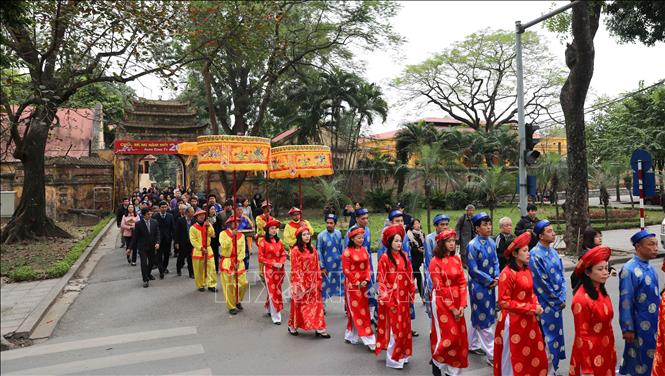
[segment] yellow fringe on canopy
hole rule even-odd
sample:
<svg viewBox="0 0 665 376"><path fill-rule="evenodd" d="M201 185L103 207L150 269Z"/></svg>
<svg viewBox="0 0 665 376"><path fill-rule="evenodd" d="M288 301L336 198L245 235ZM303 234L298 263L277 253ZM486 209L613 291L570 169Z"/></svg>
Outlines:
<svg viewBox="0 0 665 376"><path fill-rule="evenodd" d="M271 179L305 178L320 176L332 175L333 173L331 152L329 146L317 145L291 145L272 148L271 153L271 166L269 174Z"/></svg>

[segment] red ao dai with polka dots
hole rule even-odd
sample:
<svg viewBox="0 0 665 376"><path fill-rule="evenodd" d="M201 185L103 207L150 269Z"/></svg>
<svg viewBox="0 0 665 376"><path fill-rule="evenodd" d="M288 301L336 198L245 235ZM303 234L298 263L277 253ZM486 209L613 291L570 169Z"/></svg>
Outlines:
<svg viewBox="0 0 665 376"><path fill-rule="evenodd" d="M442 364L446 364L456 368L468 368L468 342L465 317L455 318L451 309L462 310L467 306L467 283L462 266L461 259L455 256L441 257L433 257L430 263L429 270L432 282L432 328L430 336L431 351L433 361Z"/></svg>
<svg viewBox="0 0 665 376"><path fill-rule="evenodd" d="M547 376L548 366L545 345L537 317L535 313L538 302L537 298L533 291L533 281L531 271L527 268L516 271L507 266L500 274L498 288L498 302L501 310L496 328L494 352L494 376L502 375L502 356L505 344L504 337L509 341L510 359L512 364L513 376ZM504 333L505 329L509 333Z"/></svg>
<svg viewBox="0 0 665 376"><path fill-rule="evenodd" d="M376 351L377 355L384 349L388 349L392 331L392 336L395 343L391 359L397 361L410 357L412 353L412 338L410 312L410 305L413 301L415 292L415 285L412 278L413 273L411 265L405 253L397 254L393 252L395 263L388 257L388 251L381 256L378 265L377 277L378 285L378 315Z"/></svg>
<svg viewBox="0 0 665 376"><path fill-rule="evenodd" d="M367 251L364 247L350 247L345 249L342 255L342 265L344 274L345 298L346 308L349 313L347 319L347 330L351 331L355 325L355 327L359 336L371 336L373 333L370 324L370 319L369 302L367 294L367 286L363 287L360 284L365 281L369 284L371 276L370 270L369 255Z"/></svg>
<svg viewBox="0 0 665 376"><path fill-rule="evenodd" d="M296 245L291 250L291 271L290 276L291 294L290 308L288 326L295 329L312 330L325 330L326 328L321 290L322 286L322 279L317 251L312 246L312 251L307 250L301 251Z"/></svg>
<svg viewBox="0 0 665 376"><path fill-rule="evenodd" d="M258 246L258 260L261 264L262 268L261 272L263 274L268 291L265 304L267 308L271 299L276 312L280 312L283 308L282 291L282 285L285 275L284 265L286 261L286 253L283 245L281 241L277 241L273 238L268 241L260 238ZM276 264L281 264L281 267L276 267Z"/></svg>
<svg viewBox="0 0 665 376"><path fill-rule="evenodd" d="M613 309L609 296L605 296L598 290L598 300L593 300L586 292L585 288L581 285L574 295L571 308L574 316L575 336L570 365L570 375L592 374L602 376L610 376L615 374L616 364L616 357L614 336L612 328Z"/></svg>

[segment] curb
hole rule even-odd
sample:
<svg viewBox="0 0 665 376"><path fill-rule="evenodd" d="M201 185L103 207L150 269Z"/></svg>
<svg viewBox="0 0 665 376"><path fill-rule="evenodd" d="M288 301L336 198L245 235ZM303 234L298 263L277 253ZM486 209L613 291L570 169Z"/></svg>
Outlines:
<svg viewBox="0 0 665 376"><path fill-rule="evenodd" d="M46 296L28 316L12 335L12 338L28 338L63 290L78 272L87 260L93 250L96 249L102 237L104 237L115 221L113 218L98 234L91 242L70 269L49 292Z"/></svg>

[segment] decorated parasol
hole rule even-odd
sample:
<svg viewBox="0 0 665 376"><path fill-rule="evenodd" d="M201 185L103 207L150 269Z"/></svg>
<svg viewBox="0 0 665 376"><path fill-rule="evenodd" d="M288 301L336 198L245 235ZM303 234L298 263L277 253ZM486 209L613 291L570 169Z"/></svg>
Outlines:
<svg viewBox="0 0 665 376"><path fill-rule="evenodd" d="M299 206L302 211L302 178L332 175L333 173L331 152L329 146L319 145L291 145L272 148L271 153L271 166L268 176L273 179L290 179L297 178L299 190Z"/></svg>
<svg viewBox="0 0 665 376"><path fill-rule="evenodd" d="M270 146L270 139L266 138L247 136L223 135L214 135L210 136L201 136L197 138L197 143L198 171L233 171L233 192L234 208L237 201L236 171L267 171L269 167L269 160L271 151ZM237 257L233 260L235 266L236 290L236 302L238 302L238 290ZM237 239L234 235L234 239L233 248L237 250ZM186 147L185 150L191 150Z"/></svg>
<svg viewBox="0 0 665 376"><path fill-rule="evenodd" d="M177 149L178 154L187 156L185 163L185 165L188 165L194 157L198 155L198 142L183 142L178 144Z"/></svg>

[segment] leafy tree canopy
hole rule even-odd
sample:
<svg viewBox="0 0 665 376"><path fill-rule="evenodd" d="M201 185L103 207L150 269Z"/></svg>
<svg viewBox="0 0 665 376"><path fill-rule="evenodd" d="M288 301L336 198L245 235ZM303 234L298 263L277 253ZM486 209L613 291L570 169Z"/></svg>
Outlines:
<svg viewBox="0 0 665 376"><path fill-rule="evenodd" d="M433 105L452 117L475 129L483 128L487 131L506 123L513 122L517 113L516 100L515 47L514 32L501 30L482 30L468 36L447 49L418 64L407 66L403 73L393 81L393 85L405 93L404 101L417 101L426 105ZM551 108L556 104L558 91L563 81L562 67L558 65L547 47L535 33L527 32L523 36L525 103L526 117L532 121L549 113Z"/></svg>

